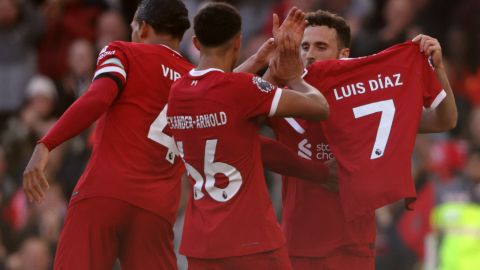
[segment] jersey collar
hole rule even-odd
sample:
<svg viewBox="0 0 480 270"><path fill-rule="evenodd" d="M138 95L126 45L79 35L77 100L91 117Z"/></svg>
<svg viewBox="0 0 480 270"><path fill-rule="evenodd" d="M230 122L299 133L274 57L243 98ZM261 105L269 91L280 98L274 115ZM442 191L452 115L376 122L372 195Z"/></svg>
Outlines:
<svg viewBox="0 0 480 270"><path fill-rule="evenodd" d="M196 77L202 76L210 72L217 71L219 71L223 73L224 71L220 69L214 68L207 68L209 69L200 70L196 70L194 69L190 70L189 75Z"/></svg>
<svg viewBox="0 0 480 270"><path fill-rule="evenodd" d="M166 45L162 44L158 44L168 49L179 56L183 58L183 57L180 53Z"/></svg>

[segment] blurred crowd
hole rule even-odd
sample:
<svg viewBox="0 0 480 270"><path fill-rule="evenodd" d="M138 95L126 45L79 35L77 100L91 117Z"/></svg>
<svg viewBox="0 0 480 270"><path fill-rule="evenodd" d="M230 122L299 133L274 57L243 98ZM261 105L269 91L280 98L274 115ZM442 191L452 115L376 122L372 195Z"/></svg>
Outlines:
<svg viewBox="0 0 480 270"><path fill-rule="evenodd" d="M50 185L45 202L37 205L28 203L22 191L22 174L37 140L45 134L67 107L86 91L93 76L98 52L112 40L129 40L130 30L129 25L138 1L128 0L0 0L0 270L35 270L51 269L56 244L63 222L70 194L86 163L94 139L90 131L74 138L53 151L48 169L48 178ZM470 244L480 259L480 216L473 215L456 225L450 208L459 204L480 209L480 30L480 1L473 0L230 0L241 12L243 19L243 59L251 55L270 36L273 12L284 17L291 6L295 5L305 11L324 9L344 16L352 27L352 57L368 55L412 38L420 32L438 38L442 46L449 77L456 97L459 113L458 126L448 134L419 135L413 158L413 171L419 196L414 211L405 211L402 202L377 210L377 270L435 269L435 257L443 256L455 248L456 234L450 228L462 228L463 221L470 230L461 235L474 240ZM190 28L182 44L182 54L195 63L199 55L190 42L192 33ZM274 175L269 180L273 199L279 207L279 182ZM204 1L184 0L192 17ZM436 239L432 235L443 236Z"/></svg>

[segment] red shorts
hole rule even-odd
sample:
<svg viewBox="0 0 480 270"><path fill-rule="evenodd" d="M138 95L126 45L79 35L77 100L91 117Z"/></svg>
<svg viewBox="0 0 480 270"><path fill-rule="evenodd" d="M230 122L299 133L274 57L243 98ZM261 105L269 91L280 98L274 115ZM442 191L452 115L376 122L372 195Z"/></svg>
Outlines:
<svg viewBox="0 0 480 270"><path fill-rule="evenodd" d="M201 259L188 257L188 269L191 270L251 270L255 269L268 270L292 270L291 264L288 256L288 252L285 246L278 249L271 251L241 256L213 259Z"/></svg>
<svg viewBox="0 0 480 270"><path fill-rule="evenodd" d="M308 257L290 257L292 265L294 270L375 270L375 257L360 256L348 255L337 255L339 256L325 257L320 258Z"/></svg>
<svg viewBox="0 0 480 270"><path fill-rule="evenodd" d="M173 236L172 225L160 216L120 200L102 197L96 197L77 202L69 207L64 225L57 248L54 265L54 270L111 270L116 259L119 258L123 270L148 270L152 269L177 270L176 258L173 249Z"/></svg>

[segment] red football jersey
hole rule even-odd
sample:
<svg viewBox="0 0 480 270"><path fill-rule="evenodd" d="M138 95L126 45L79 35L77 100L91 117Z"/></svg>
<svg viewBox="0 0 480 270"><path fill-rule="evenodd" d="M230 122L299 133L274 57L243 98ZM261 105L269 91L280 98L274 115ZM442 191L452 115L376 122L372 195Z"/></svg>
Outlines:
<svg viewBox="0 0 480 270"><path fill-rule="evenodd" d="M94 146L90 160L73 193L71 203L94 196L102 196L120 199L160 215L173 223L176 215L180 193L180 178L184 170L183 165L179 158L175 159L172 149L174 148L173 139L160 132L166 125L166 115L159 115L166 105L172 83L193 67L176 52L165 46L123 42L113 42L99 53L95 78L107 76L117 81L120 90L117 99L98 121Z"/></svg>
<svg viewBox="0 0 480 270"><path fill-rule="evenodd" d="M274 114L282 91L260 78L248 73L225 73L218 69L208 69L200 71L192 71L173 85L168 107L167 119L181 157L184 161L191 180L193 191L187 207L185 219L182 243L180 251L187 256L198 258L217 258L237 256L262 252L281 247L285 242L275 216L265 182L260 153L259 129L258 118Z"/></svg>
<svg viewBox="0 0 480 270"><path fill-rule="evenodd" d="M326 138L339 164L339 182L341 203L348 221L367 213L377 208L403 198L416 196L414 185L411 174L411 156L420 119L423 108L431 109L437 106L446 95L437 80L433 69L424 55L420 53L418 45L411 42L407 42L393 47L374 55L355 59L343 60L321 61L314 64L309 68L305 80L322 91L330 104L330 117L322 123Z"/></svg>
<svg viewBox="0 0 480 270"><path fill-rule="evenodd" d="M291 177L283 177L282 184L282 196L283 206L281 226L286 240L290 256L307 257L328 257L348 254L360 256L373 256L376 232L374 211L351 222L347 222L344 216L339 195L324 188L320 184ZM321 123L305 121L300 119L274 117L269 120L269 124L274 131L278 140L285 145L296 152L301 157L318 162L323 162L334 157L323 135Z"/></svg>

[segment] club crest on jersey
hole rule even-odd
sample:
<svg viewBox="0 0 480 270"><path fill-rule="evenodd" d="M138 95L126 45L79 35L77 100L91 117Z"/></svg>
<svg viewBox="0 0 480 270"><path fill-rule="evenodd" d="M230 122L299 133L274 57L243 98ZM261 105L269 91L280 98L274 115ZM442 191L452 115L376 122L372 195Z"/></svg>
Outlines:
<svg viewBox="0 0 480 270"><path fill-rule="evenodd" d="M275 89L275 87L271 84L265 80L260 77L256 76L255 75L252 79L253 83L258 87L260 91L267 93L268 93Z"/></svg>

